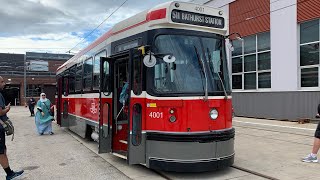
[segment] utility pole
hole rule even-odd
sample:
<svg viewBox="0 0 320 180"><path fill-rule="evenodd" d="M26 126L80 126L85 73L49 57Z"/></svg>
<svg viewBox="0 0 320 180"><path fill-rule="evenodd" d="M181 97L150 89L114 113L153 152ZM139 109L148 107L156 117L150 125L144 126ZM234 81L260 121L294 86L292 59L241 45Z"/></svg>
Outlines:
<svg viewBox="0 0 320 180"><path fill-rule="evenodd" d="M26 79L26 72L27 68L26 59L26 54L24 54L24 99L26 104L26 84L27 86Z"/></svg>

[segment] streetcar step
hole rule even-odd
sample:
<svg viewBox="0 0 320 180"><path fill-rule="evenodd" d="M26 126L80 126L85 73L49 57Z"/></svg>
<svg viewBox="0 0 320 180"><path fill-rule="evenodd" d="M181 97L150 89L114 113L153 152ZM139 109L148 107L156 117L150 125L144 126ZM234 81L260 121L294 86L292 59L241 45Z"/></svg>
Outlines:
<svg viewBox="0 0 320 180"><path fill-rule="evenodd" d="M127 156L125 156L121 154L119 154L115 152L112 153L112 154L118 157L123 159L127 159Z"/></svg>
<svg viewBox="0 0 320 180"><path fill-rule="evenodd" d="M123 140L119 140L120 143L128 144L127 141Z"/></svg>

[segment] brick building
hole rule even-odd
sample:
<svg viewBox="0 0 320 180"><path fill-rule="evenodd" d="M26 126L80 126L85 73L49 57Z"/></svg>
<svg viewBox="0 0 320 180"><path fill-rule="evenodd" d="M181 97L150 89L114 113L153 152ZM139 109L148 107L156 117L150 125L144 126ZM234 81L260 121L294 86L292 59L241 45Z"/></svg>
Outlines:
<svg viewBox="0 0 320 180"><path fill-rule="evenodd" d="M12 105L24 105L26 100L30 97L34 97L38 99L41 92L45 92L50 100L54 102L56 79L55 72L56 74L56 69L66 61L72 57L72 55L66 54L54 54L46 53L26 52L26 54L14 54L0 53L0 76L2 76L7 84L3 92L7 102L11 102Z"/></svg>

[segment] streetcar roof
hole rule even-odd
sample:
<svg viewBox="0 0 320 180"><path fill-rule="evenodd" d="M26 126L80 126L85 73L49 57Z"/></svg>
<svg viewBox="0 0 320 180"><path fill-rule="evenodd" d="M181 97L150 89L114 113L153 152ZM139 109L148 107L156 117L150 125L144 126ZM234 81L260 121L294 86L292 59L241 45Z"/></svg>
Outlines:
<svg viewBox="0 0 320 180"><path fill-rule="evenodd" d="M96 40L67 61L57 69L57 75L77 63L86 59L93 56L85 56L91 51L97 52L101 51L103 47L110 43L120 39L152 29L165 28L169 28L184 29L187 27L188 29L201 31L208 32L212 32L224 35L227 31L225 24L223 28L215 28L203 26L199 26L192 24L179 24L173 22L170 17L171 11L180 7L180 9L190 12L199 14L199 12L195 10L196 7L205 8L207 12L201 13L203 14L212 15L226 19L224 15L221 10L209 7L188 2L183 2L174 1L170 2L167 2L156 6L148 10L143 11L114 25L111 29ZM177 8L176 3L180 3Z"/></svg>

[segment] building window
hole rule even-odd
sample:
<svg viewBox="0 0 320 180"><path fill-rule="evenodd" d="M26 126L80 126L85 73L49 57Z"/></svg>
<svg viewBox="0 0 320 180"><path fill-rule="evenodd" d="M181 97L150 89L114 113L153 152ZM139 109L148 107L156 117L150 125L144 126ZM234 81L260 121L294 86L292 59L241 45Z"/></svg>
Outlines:
<svg viewBox="0 0 320 180"><path fill-rule="evenodd" d="M271 88L271 58L270 37L270 33L268 32L258 34L245 37L241 40L235 40L232 42L234 50L232 53L232 89L237 90L253 90L267 88Z"/></svg>
<svg viewBox="0 0 320 180"><path fill-rule="evenodd" d="M302 87L319 87L319 65L320 67L319 58L319 42L320 44L319 38L320 30L319 32L320 26L319 19L315 20L306 22L300 24L300 77L301 82L300 85Z"/></svg>
<svg viewBox="0 0 320 180"><path fill-rule="evenodd" d="M26 91L26 97L39 97L42 91L42 89L41 85L37 84L27 84Z"/></svg>

